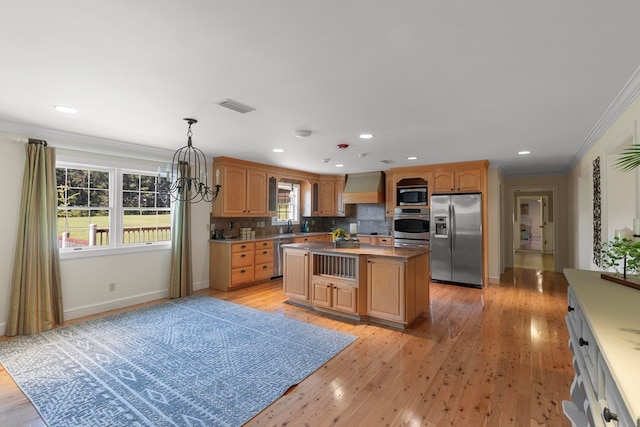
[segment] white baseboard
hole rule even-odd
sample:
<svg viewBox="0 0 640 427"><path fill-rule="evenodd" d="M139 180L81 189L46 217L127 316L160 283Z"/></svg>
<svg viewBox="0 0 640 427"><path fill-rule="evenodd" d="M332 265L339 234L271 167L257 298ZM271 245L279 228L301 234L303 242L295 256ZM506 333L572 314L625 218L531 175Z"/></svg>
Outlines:
<svg viewBox="0 0 640 427"><path fill-rule="evenodd" d="M136 295L99 303L70 308L64 310L64 320L70 320L85 316L97 314L112 310L161 299L168 298L168 290L161 290L142 294ZM194 291L209 288L209 281L203 281L192 284ZM6 322L0 324L0 335L4 336L6 333Z"/></svg>
<svg viewBox="0 0 640 427"><path fill-rule="evenodd" d="M195 291L209 288L209 282L207 279L206 281L198 282L193 284L193 290Z"/></svg>
<svg viewBox="0 0 640 427"><path fill-rule="evenodd" d="M64 310L64 320L69 320L90 315L101 313L111 310L122 308L138 304L166 298L168 297L168 290L161 290L157 291L131 296L114 300L84 306L69 308Z"/></svg>
<svg viewBox="0 0 640 427"><path fill-rule="evenodd" d="M489 276L489 284L499 284L500 282L500 277L493 277Z"/></svg>

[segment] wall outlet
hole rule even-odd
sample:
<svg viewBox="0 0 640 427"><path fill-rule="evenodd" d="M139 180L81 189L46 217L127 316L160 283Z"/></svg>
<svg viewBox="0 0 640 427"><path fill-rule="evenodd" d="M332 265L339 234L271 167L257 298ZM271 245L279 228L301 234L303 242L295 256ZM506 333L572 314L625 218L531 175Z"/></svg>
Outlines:
<svg viewBox="0 0 640 427"><path fill-rule="evenodd" d="M110 283L109 284L109 292L115 292L116 290L116 283L114 282Z"/></svg>

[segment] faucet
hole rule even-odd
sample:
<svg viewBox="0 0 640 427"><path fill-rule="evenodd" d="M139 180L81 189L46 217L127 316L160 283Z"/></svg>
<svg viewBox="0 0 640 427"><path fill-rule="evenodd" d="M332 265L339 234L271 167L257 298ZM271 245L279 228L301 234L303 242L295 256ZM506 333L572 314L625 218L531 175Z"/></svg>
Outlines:
<svg viewBox="0 0 640 427"><path fill-rule="evenodd" d="M289 233L293 233L292 225L292 221L290 220L288 220L287 224L287 228L286 233L291 234Z"/></svg>

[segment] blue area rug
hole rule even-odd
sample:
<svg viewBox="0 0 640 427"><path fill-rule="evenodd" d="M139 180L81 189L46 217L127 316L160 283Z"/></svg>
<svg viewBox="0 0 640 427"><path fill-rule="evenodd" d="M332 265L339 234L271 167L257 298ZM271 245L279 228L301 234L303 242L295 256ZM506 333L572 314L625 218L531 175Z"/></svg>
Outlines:
<svg viewBox="0 0 640 427"><path fill-rule="evenodd" d="M49 426L240 426L281 396L287 389L301 381L351 343L356 337L208 297L194 296L45 332L40 334L0 343L0 362L32 402Z"/></svg>

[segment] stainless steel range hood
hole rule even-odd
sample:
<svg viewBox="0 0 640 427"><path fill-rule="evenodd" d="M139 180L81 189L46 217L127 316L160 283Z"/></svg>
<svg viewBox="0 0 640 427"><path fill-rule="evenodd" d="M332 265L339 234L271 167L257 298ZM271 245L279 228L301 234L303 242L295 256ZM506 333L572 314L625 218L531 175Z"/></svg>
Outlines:
<svg viewBox="0 0 640 427"><path fill-rule="evenodd" d="M385 177L382 171L373 172L350 174L346 175L346 182L343 194L343 203L347 204L368 203L385 203Z"/></svg>

